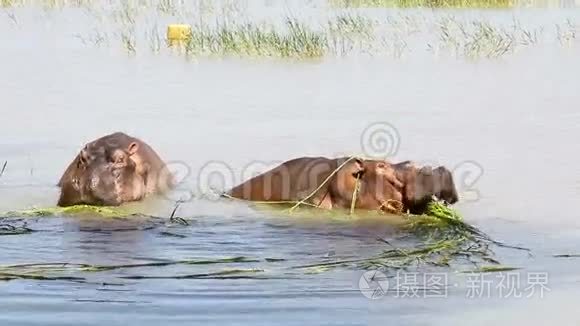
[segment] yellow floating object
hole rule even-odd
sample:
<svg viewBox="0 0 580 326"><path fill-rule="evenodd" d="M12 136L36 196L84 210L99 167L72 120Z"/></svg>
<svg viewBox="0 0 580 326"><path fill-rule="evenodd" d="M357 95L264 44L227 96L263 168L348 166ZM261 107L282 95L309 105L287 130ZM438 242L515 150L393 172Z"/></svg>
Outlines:
<svg viewBox="0 0 580 326"><path fill-rule="evenodd" d="M191 37L192 30L190 25L186 24L169 24L167 30L167 39L170 41L182 41L186 40Z"/></svg>

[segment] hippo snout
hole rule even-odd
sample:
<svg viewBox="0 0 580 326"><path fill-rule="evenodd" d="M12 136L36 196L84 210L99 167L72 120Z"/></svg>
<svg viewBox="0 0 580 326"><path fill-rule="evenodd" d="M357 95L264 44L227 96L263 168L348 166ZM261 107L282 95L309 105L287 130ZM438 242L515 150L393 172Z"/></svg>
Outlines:
<svg viewBox="0 0 580 326"><path fill-rule="evenodd" d="M102 205L111 206L117 206L121 204L120 188L118 185L118 178L110 167L106 165L101 165L93 170L90 176L89 186L90 188L88 192L93 199L90 201L96 202Z"/></svg>
<svg viewBox="0 0 580 326"><path fill-rule="evenodd" d="M438 199L443 200L448 203L452 204L456 203L459 199L458 194L456 189L451 171L444 167L440 166L433 171L434 177L435 178L434 185L434 194Z"/></svg>

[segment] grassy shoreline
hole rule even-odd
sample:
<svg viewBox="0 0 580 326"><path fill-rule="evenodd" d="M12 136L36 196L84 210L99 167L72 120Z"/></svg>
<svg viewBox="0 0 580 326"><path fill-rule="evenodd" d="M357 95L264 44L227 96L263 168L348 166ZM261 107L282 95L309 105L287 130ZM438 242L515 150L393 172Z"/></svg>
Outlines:
<svg viewBox="0 0 580 326"><path fill-rule="evenodd" d="M532 23L522 24L518 19L515 10L511 19L493 19L496 15L479 14L475 16L461 13L470 11L450 11L446 9L459 8L469 9L498 8L508 14L517 2L503 0L481 1L453 0L332 0L320 8L306 7L298 12L267 8L255 10L232 1L198 1L191 4L169 0L126 1L116 0L104 4L91 0L53 0L49 1L1 0L1 5L15 25L21 24L19 8L24 6L56 11L64 15L79 14L84 17L82 26L75 26L74 37L87 46L116 48L131 55L146 53L178 55L188 59L203 57L216 57L285 58L311 60L328 57L371 56L399 59L422 53L466 60L497 59L534 47L547 44L568 47L577 44L580 26L570 18L552 25ZM164 34L169 23L183 23L191 26L190 37L182 42L169 42ZM413 10L380 8L438 8L442 10ZM265 15L259 10L274 10L277 14Z"/></svg>

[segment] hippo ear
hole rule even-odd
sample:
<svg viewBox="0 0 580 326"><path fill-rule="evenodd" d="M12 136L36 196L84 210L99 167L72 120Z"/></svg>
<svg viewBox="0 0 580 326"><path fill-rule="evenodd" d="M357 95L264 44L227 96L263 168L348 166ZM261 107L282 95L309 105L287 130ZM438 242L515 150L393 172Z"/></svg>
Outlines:
<svg viewBox="0 0 580 326"><path fill-rule="evenodd" d="M136 154L139 149L139 147L138 143L134 142L133 142L128 146L127 151L129 154L131 156L135 154Z"/></svg>
<svg viewBox="0 0 580 326"><path fill-rule="evenodd" d="M365 171L364 161L362 159L358 158L355 159L355 165L354 163L355 168L352 174L354 177L359 178L360 178Z"/></svg>

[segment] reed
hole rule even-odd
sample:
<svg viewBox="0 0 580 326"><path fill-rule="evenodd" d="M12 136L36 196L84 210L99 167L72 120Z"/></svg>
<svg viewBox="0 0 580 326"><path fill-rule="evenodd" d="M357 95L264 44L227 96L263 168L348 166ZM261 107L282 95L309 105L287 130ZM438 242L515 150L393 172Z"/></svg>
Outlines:
<svg viewBox="0 0 580 326"><path fill-rule="evenodd" d="M274 15L270 18L257 19L246 13L252 8L246 4L231 0L215 1L199 0L191 3L173 0L137 0L131 1L113 0L106 3L94 0L0 0L0 5L6 8L16 8L5 12L18 25L21 20L16 20L17 8L24 6L37 7L46 10L60 10L64 8L73 8L88 15L87 23L95 27L76 34L79 40L89 46L115 46L131 55L145 51L183 55L187 58L208 57L221 57L284 58L308 60L322 58L364 55L373 56L388 56L397 59L426 50L437 56L448 55L461 59L475 60L503 58L525 48L552 42L568 48L577 43L578 28L576 23L570 20L550 26L523 27L514 19L513 27L502 23L486 21L484 13L475 19L453 12L445 11L432 15L430 11L376 11L379 15L369 15L359 7L440 8L510 8L516 6L546 6L545 2L536 1L494 0L330 0L331 8L328 16L322 16L315 21L307 20L309 7L293 16ZM183 43L167 42L162 32L167 22L187 23L192 26L192 37Z"/></svg>
<svg viewBox="0 0 580 326"><path fill-rule="evenodd" d="M213 56L248 56L309 58L320 57L324 55L327 48L327 39L324 33L315 31L294 19L288 18L285 23L286 31L278 30L271 26L250 24L237 24L223 23L214 28L201 25L195 25L192 30L191 36L185 43L185 51L188 56L208 55Z"/></svg>
<svg viewBox="0 0 580 326"><path fill-rule="evenodd" d="M331 4L338 7L375 7L398 8L467 8L471 9L478 8L511 8L517 5L518 1L512 0L330 0Z"/></svg>
<svg viewBox="0 0 580 326"><path fill-rule="evenodd" d="M397 246L386 239L378 238L377 241L385 244L388 248L374 256L356 259L329 261L292 267L311 273L317 273L340 267L350 267L362 269L376 269L391 272L404 269L429 267L446 269L455 268L468 272L484 271L489 272L497 272L516 269L509 266L502 266L495 256L492 247L501 247L524 251L529 254L529 249L521 247L507 245L493 239L475 227L464 222L461 216L453 209L441 202L435 201L428 206L427 212L423 215L403 215L403 223L396 225L404 232L416 239L417 243L413 245ZM466 266L473 268L465 270Z"/></svg>
<svg viewBox="0 0 580 326"><path fill-rule="evenodd" d="M7 161L6 160L3 164L1 169L0 170L0 177L2 177L6 169L7 165Z"/></svg>

